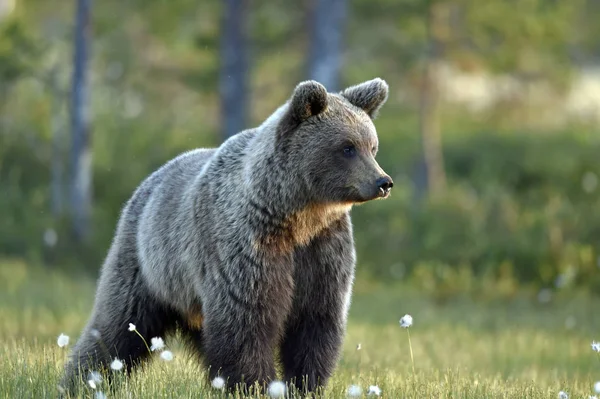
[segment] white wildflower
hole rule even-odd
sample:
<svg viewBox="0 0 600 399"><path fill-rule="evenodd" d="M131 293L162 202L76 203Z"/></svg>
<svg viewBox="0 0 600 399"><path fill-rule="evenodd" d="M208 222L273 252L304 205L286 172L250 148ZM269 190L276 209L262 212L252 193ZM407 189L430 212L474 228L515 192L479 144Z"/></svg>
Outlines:
<svg viewBox="0 0 600 399"><path fill-rule="evenodd" d="M361 347L361 343L358 343L356 347L357 352L358 351L361 350L362 346Z"/></svg>
<svg viewBox="0 0 600 399"><path fill-rule="evenodd" d="M362 388L356 385L352 385L348 387L347 393L349 397L359 397L362 393Z"/></svg>
<svg viewBox="0 0 600 399"><path fill-rule="evenodd" d="M88 384L92 389L96 389L99 384L101 383L102 379L102 377L100 373L96 371L91 371L88 376Z"/></svg>
<svg viewBox="0 0 600 399"><path fill-rule="evenodd" d="M163 339L159 337L153 337L151 340L151 351L162 350L165 346Z"/></svg>
<svg viewBox="0 0 600 399"><path fill-rule="evenodd" d="M164 350L160 355L161 358L165 361L172 361L174 357L172 352L167 350Z"/></svg>
<svg viewBox="0 0 600 399"><path fill-rule="evenodd" d="M61 333L58 337L57 342L58 346L62 348L63 347L67 346L69 343L69 336L66 335Z"/></svg>
<svg viewBox="0 0 600 399"><path fill-rule="evenodd" d="M413 317L407 314L401 318L399 322L401 327L403 328L407 328L413 325Z"/></svg>
<svg viewBox="0 0 600 399"><path fill-rule="evenodd" d="M598 352L600 353L600 342L593 341L591 345L593 351Z"/></svg>
<svg viewBox="0 0 600 399"><path fill-rule="evenodd" d="M120 360L115 358L111 363L110 365L111 369L117 371L121 370L124 366L124 363Z"/></svg>
<svg viewBox="0 0 600 399"><path fill-rule="evenodd" d="M286 391L286 387L284 383L280 381L274 381L269 384L268 388L268 392L269 396L275 398L279 398L284 397Z"/></svg>
<svg viewBox="0 0 600 399"><path fill-rule="evenodd" d="M381 390L378 386L374 385L370 385L372 386L369 386L368 393L366 393L370 396L372 395L376 396L380 396L381 394Z"/></svg>
<svg viewBox="0 0 600 399"><path fill-rule="evenodd" d="M225 380L221 377L217 377L213 379L211 383L212 387L216 389L223 389L225 385Z"/></svg>
<svg viewBox="0 0 600 399"><path fill-rule="evenodd" d="M129 323L129 325L128 330L130 331L134 331L136 330L136 326L132 323Z"/></svg>
<svg viewBox="0 0 600 399"><path fill-rule="evenodd" d="M102 392L99 391L95 393L94 398L95 399L107 399L107 396Z"/></svg>
<svg viewBox="0 0 600 399"><path fill-rule="evenodd" d="M594 385L594 389L595 393L600 393L600 381L597 381Z"/></svg>
<svg viewBox="0 0 600 399"><path fill-rule="evenodd" d="M566 392L562 391L560 391L558 395L558 398L561 399L568 399L569 397L569 396Z"/></svg>

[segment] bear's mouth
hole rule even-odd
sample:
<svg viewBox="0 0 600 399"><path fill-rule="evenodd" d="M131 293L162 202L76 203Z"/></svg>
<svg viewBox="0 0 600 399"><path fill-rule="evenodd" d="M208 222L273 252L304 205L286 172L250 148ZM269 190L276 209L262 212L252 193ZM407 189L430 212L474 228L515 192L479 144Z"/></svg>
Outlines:
<svg viewBox="0 0 600 399"><path fill-rule="evenodd" d="M361 204L375 200L381 199L385 199L389 197L391 193L391 187L383 188L385 187L378 187L373 190L372 186L370 191L365 193L357 189L350 190L345 200L357 204Z"/></svg>
<svg viewBox="0 0 600 399"><path fill-rule="evenodd" d="M378 197L381 199L385 199L389 197L391 192L391 186L390 188L386 188L380 187L378 190Z"/></svg>

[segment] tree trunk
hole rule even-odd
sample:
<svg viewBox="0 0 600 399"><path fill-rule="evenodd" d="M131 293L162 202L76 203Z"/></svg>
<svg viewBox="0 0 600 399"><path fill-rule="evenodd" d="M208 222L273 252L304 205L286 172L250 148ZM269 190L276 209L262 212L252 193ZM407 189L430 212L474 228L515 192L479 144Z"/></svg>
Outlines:
<svg viewBox="0 0 600 399"><path fill-rule="evenodd" d="M431 197L436 197L445 190L446 184L440 125L439 104L439 86L440 70L442 62L443 43L447 35L446 13L447 9L442 3L434 2L428 10L427 25L430 46L424 67L422 82L420 108L420 131L422 150L421 170L416 183L418 196L423 197L426 193Z"/></svg>
<svg viewBox="0 0 600 399"><path fill-rule="evenodd" d="M71 182L70 193L73 228L76 240L85 241L90 236L91 193L92 172L91 167L92 161L89 119L89 98L88 75L89 50L91 35L90 14L92 0L77 0L77 6L74 37L73 76L72 81L71 114L72 145L71 150Z"/></svg>
<svg viewBox="0 0 600 399"><path fill-rule="evenodd" d="M346 18L347 10L347 0L314 0L310 19L311 29L309 60L309 78L317 81L321 83L330 91L336 91L340 89L340 72L341 66L344 23Z"/></svg>
<svg viewBox="0 0 600 399"><path fill-rule="evenodd" d="M221 65L220 82L222 130L223 138L227 139L246 128L247 118L248 91L247 82L248 57L247 40L247 26L248 0L223 0L224 7L221 31Z"/></svg>
<svg viewBox="0 0 600 399"><path fill-rule="evenodd" d="M64 165L64 150L63 146L64 140L64 127L62 108L63 98L57 80L58 66L54 66L50 73L50 94L52 98L51 119L52 138L51 181L51 209L53 217L57 219L63 215L64 209L63 187Z"/></svg>

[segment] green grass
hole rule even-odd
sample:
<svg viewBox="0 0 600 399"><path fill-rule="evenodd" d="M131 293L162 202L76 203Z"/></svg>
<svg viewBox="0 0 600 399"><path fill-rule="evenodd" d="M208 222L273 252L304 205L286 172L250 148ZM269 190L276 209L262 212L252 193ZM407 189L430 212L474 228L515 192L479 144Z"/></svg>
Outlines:
<svg viewBox="0 0 600 399"><path fill-rule="evenodd" d="M360 385L365 392L369 385L379 385L385 398L556 398L561 390L568 392L571 398L589 398L594 382L600 380L600 357L590 349L592 339L600 340L600 302L596 299L559 292L549 304L539 305L533 296L523 294L511 299L473 302L467 299L453 299L441 305L406 287L391 287L359 280L356 286L343 353L336 373L323 396L330 398L344 397L349 384ZM30 267L17 261L0 262L0 398L33 398L56 397L56 386L69 349L57 347L56 338L61 332L70 335L72 346L91 309L95 283L90 277L66 275L55 271ZM100 385L109 397L156 398L224 397L209 387L202 367L195 363L175 339L166 343L175 354L175 361L166 363L157 358L128 378L121 376L118 381L119 391L113 392ZM415 366L413 374L406 330L399 328L398 319L408 312L415 318L410 330ZM82 397L94 397L91 388L83 388Z"/></svg>

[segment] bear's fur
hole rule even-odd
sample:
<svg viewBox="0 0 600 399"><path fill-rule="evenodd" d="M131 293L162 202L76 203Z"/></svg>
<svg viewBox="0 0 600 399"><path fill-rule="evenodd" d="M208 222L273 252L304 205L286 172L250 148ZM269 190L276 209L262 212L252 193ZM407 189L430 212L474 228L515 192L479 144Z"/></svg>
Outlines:
<svg viewBox="0 0 600 399"><path fill-rule="evenodd" d="M179 327L210 368L210 377L221 376L230 384L264 382L276 379L275 352L279 349L285 379L310 392L328 381L336 364L345 329L355 265L355 253L349 212L352 205L387 196L393 183L375 161L378 141L372 119L387 99L388 87L382 79L374 79L336 94L328 93L322 85L311 80L297 85L290 100L257 128L246 130L225 141L219 148L194 150L178 156L157 170L140 185L122 211L113 242L102 269L92 315L68 362L63 385L70 390L91 371L106 368L113 358L123 359L128 370L150 355L143 342L128 326L132 322L144 338L164 337Z"/></svg>

